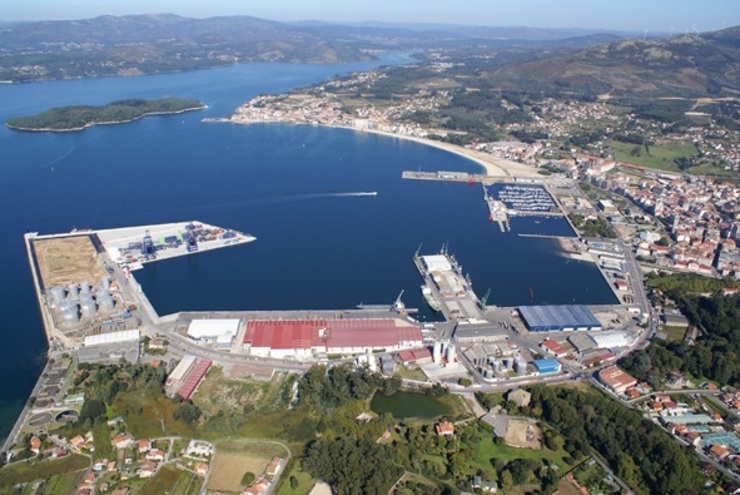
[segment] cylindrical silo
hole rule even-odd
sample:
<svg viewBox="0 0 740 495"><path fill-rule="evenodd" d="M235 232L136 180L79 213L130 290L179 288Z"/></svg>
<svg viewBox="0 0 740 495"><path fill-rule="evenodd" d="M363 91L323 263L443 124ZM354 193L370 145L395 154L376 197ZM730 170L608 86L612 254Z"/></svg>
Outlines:
<svg viewBox="0 0 740 495"><path fill-rule="evenodd" d="M73 325L79 322L79 316L77 304L70 301L63 301L60 305L61 317L63 323L69 325Z"/></svg>
<svg viewBox="0 0 740 495"><path fill-rule="evenodd" d="M113 298L107 293L98 296L97 301L99 308L99 312L113 312L115 304Z"/></svg>
<svg viewBox="0 0 740 495"><path fill-rule="evenodd" d="M94 316L97 310L97 307L95 302L91 296L83 294L79 299L80 308L82 316L89 317Z"/></svg>
<svg viewBox="0 0 740 495"><path fill-rule="evenodd" d="M453 345L449 344L448 344L445 351L445 357L448 363L450 364L454 362L455 362L455 349Z"/></svg>
<svg viewBox="0 0 740 495"><path fill-rule="evenodd" d="M60 286L54 286L49 289L49 294L51 301L54 305L58 306L65 300L66 294L64 287Z"/></svg>
<svg viewBox="0 0 740 495"><path fill-rule="evenodd" d="M438 341L434 343L433 350L433 359L434 363L438 364L441 362L442 354L442 343Z"/></svg>
<svg viewBox="0 0 740 495"><path fill-rule="evenodd" d="M527 362L521 358L516 360L515 368L516 370L517 375L522 376L527 374Z"/></svg>
<svg viewBox="0 0 740 495"><path fill-rule="evenodd" d="M105 290L109 290L110 288L110 278L107 276L103 276L101 279L101 285Z"/></svg>
<svg viewBox="0 0 740 495"><path fill-rule="evenodd" d="M91 288L89 283L85 281L83 281L80 285L80 293L85 295L89 295L91 291Z"/></svg>
<svg viewBox="0 0 740 495"><path fill-rule="evenodd" d="M69 294L70 299L74 299L78 297L79 293L79 289L77 285L78 284L69 284L68 288Z"/></svg>

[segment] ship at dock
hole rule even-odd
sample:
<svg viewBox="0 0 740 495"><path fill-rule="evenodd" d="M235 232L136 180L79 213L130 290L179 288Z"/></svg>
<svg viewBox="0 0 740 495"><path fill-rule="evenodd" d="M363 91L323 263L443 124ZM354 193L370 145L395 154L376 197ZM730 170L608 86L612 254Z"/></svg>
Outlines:
<svg viewBox="0 0 740 495"><path fill-rule="evenodd" d="M440 312L441 308L439 302L435 298L431 288L426 285L421 285L421 291L424 298L429 307L436 312Z"/></svg>

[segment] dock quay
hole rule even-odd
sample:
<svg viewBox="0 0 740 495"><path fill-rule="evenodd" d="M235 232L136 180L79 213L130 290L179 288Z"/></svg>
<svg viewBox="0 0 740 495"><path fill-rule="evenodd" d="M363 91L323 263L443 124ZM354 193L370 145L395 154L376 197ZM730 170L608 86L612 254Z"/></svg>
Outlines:
<svg viewBox="0 0 740 495"><path fill-rule="evenodd" d="M439 307L442 314L447 321L483 319L483 314L480 308L480 302L472 290L469 277L463 276L461 267L453 256L448 255L444 249L441 254L433 255L423 255L416 254L413 259L417 268L424 279L425 286L431 291L431 296Z"/></svg>
<svg viewBox="0 0 740 495"><path fill-rule="evenodd" d="M478 183L488 179L488 176L480 174L472 174L464 172L446 171L429 172L413 171L402 171L402 179L422 180L441 181L472 183Z"/></svg>
<svg viewBox="0 0 740 495"><path fill-rule="evenodd" d="M131 330L158 323L158 315L131 274L145 263L252 242L255 236L194 221L185 222L100 230L75 230L65 234L42 235L28 232L24 237L38 302L49 346L49 353L78 348L87 338L97 335Z"/></svg>

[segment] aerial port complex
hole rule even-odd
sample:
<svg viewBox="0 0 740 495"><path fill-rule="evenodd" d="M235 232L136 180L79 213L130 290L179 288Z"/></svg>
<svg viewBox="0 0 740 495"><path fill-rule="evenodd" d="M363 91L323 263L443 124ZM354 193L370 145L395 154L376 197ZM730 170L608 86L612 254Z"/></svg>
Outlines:
<svg viewBox="0 0 740 495"><path fill-rule="evenodd" d="M403 292L390 304L331 310L192 312L158 315L134 275L146 263L220 248L241 246L257 239L248 234L195 221L105 230L88 230L50 235L26 233L25 241L34 284L52 359L69 353L79 362L138 362L142 357L143 343L166 346L168 355L181 360L168 374L167 391L188 400L212 365L239 366L259 374L277 371L302 372L315 363L352 362L389 375L398 367L420 368L426 380L404 380L407 387L422 387L437 383L447 384L452 391L502 390L534 383L556 383L585 377L641 345L653 330L639 270L629 250L615 242L589 242L571 237L575 259L595 263L612 286L618 303L601 307L584 305L499 307L486 304L491 291L480 297L473 291L471 277L463 271L463 263L445 248L425 253L422 246L408 257L420 271L422 297L440 317L433 324L414 319L417 310L406 307L402 300ZM53 369L46 369L33 392L36 402L29 402L4 446L7 450L19 434L74 415L74 408L59 398L64 396L65 383ZM524 186L512 184L503 189L510 204L521 191L546 206L548 214L561 206L547 201L549 193L543 185L530 182ZM470 379L471 387L457 385L460 378Z"/></svg>

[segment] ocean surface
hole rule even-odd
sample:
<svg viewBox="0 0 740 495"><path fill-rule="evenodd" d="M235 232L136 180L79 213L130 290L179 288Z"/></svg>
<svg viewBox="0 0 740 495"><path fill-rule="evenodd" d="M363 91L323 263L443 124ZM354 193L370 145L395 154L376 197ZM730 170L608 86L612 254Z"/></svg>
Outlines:
<svg viewBox="0 0 740 495"><path fill-rule="evenodd" d="M0 224L3 234L0 244L0 332L5 343L0 352L0 437L6 436L43 367L46 344L22 238L23 232L58 233L77 227L109 228L195 219L251 233L259 239L249 244L151 264L135 274L160 315L183 310L348 308L360 304L391 304L403 289L406 305L422 308L420 318L433 318L420 297L420 277L410 259L421 242L423 253L435 253L445 242L470 274L479 296L491 287L490 303L508 306L530 303L530 292L535 303L612 303L615 296L593 265L564 258L553 240L521 237L516 233L571 233L566 224L529 218L513 221L511 233L502 234L489 217L479 185L401 180L402 169L479 171L477 165L461 157L417 143L348 130L271 124L246 126L201 123L204 117L230 116L238 105L259 94L281 92L381 64L409 62L405 55L393 55L379 62L331 65L283 64L252 64L191 73L125 78L108 78L0 86L0 119L72 104L103 104L120 98L174 96L201 99L209 109L173 116L151 117L129 124L95 127L76 133L23 133L0 127Z"/></svg>

